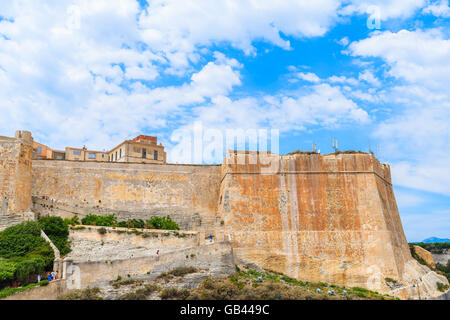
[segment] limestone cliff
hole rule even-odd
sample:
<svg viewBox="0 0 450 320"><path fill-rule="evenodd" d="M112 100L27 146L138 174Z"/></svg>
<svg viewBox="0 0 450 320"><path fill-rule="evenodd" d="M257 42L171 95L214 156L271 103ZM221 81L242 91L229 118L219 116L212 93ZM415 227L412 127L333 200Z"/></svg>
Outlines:
<svg viewBox="0 0 450 320"><path fill-rule="evenodd" d="M256 157L255 153L242 154L234 152L228 154L222 169L222 179L219 204L219 213L224 222L225 236L231 237L235 258L238 263L250 263L287 274L298 279L309 281L334 283L347 286L358 286L385 293L389 292L403 298L435 297L441 294L436 288L436 281L447 283L446 279L420 265L411 257L400 219L392 187L389 166L382 164L372 155L363 153L322 155L318 154L299 154L284 156L270 154L264 157ZM395 286L386 282L386 278L394 279Z"/></svg>

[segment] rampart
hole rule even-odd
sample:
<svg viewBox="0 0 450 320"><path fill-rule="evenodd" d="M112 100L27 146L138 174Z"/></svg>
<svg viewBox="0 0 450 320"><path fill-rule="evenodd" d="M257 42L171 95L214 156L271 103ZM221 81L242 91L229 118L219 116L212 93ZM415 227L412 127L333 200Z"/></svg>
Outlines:
<svg viewBox="0 0 450 320"><path fill-rule="evenodd" d="M81 218L89 213L98 214L116 214L120 221L133 218L146 220L154 216L164 216L168 215L179 224L182 230L204 230L209 233L219 221L216 221L216 215L220 181L221 166L171 165L60 161L34 160L32 169L33 175L32 191L34 202L33 210L42 215L50 214L65 217L71 217L77 213Z"/></svg>
<svg viewBox="0 0 450 320"><path fill-rule="evenodd" d="M152 255L156 256L156 251L165 252L193 247L203 244L205 240L203 232L185 231L172 231L160 230L138 229L132 230L125 228L107 228L92 226L75 226L70 229L69 239L72 251L69 253L68 258L78 261L101 261L123 259L128 259Z"/></svg>
<svg viewBox="0 0 450 320"><path fill-rule="evenodd" d="M117 279L119 275L123 278L129 276L149 275L154 277L160 273L169 271L182 266L191 266L200 269L206 269L211 271L216 277L225 276L233 273L235 269L233 260L231 243L227 242L218 242L214 243L165 252L163 252L158 256L153 254L141 257L128 259L117 259L106 261L78 261L67 258L64 262L64 275L67 280L68 289L75 289L84 288L88 286L94 286Z"/></svg>
<svg viewBox="0 0 450 320"><path fill-rule="evenodd" d="M298 154L286 156L272 155L250 164L250 154L245 155L243 162L237 160L238 155L230 153L223 165L219 212L224 222L224 233L231 236L236 263L252 263L264 268L272 269L302 280L331 283L347 286L359 286L386 293L391 291L384 278L395 279L404 285L411 285L426 273L411 256L401 223L392 187L389 166L382 164L371 154L358 153L321 155L317 154ZM435 285L436 280L446 283L446 278L430 279L428 294L438 295ZM412 296L410 291L404 296ZM264 165L260 160L271 164Z"/></svg>
<svg viewBox="0 0 450 320"><path fill-rule="evenodd" d="M437 282L448 283L447 279L418 264L411 256L403 230L392 188L389 165L380 164L372 154L360 153L274 155L258 158L251 152L244 153L244 163L233 161L237 156L236 152L229 153L223 166L172 165L36 160L31 164L31 133L19 132L15 138L0 138L0 193L2 204L0 227L21 221L33 201L32 210L39 215L54 215L71 218L75 214L81 218L88 214L116 214L119 220L138 219L169 215L185 230L197 231L196 236L166 238L164 243L150 235L144 239L122 237L118 234L101 237L92 230L72 234L79 246L74 252L96 252L95 262L75 256L62 264L71 288L115 277L120 273L140 274L160 270L192 262L184 256L198 256L198 266L228 268L229 257L238 264L251 264L281 272L301 280L333 283L346 286L359 286L385 293L391 293L403 298L436 297L441 294L436 287ZM211 232L216 236L216 243L207 247L200 241ZM164 255L158 256L146 253L154 251L154 246L163 248ZM394 288L386 282L386 278L394 279L397 284ZM137 256L123 254L128 249ZM258 160L250 164L250 158Z"/></svg>
<svg viewBox="0 0 450 320"><path fill-rule="evenodd" d="M31 198L30 199L31 187L32 149L33 139L30 132L24 131L17 131L14 138L4 137L0 137L0 230L14 224L22 222L24 218L30 218Z"/></svg>

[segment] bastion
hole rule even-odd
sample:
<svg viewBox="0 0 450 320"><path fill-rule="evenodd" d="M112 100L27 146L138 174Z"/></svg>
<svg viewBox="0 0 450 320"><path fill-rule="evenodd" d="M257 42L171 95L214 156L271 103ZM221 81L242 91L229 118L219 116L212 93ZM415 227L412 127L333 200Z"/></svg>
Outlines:
<svg viewBox="0 0 450 320"><path fill-rule="evenodd" d="M381 164L371 153L353 152L339 152L325 155L311 152L283 156L253 152L229 151L222 165L186 165L89 162L54 160L32 160L32 138L30 132L18 132L15 138L0 137L0 200L2 204L0 218L0 230L9 225L21 222L31 211L34 218L49 215L71 218L75 215L81 218L90 213L102 215L115 214L118 220L139 219L168 215L180 225L184 237L175 236L164 238L151 233L144 237L126 236L115 230L100 236L97 231L80 229L71 233L74 249L72 256L65 264L69 286L77 288L101 281L111 280L119 274L153 273L190 262L197 267L211 266L220 273L229 273L233 264L244 265L280 272L304 281L321 282L350 287L361 287L406 299L435 298L443 294L437 290L436 282L449 283L446 278L421 265L411 256L400 218L393 190L389 165ZM215 243L207 245L204 238L210 234L214 236ZM158 247L163 248L164 255L154 256ZM132 251L133 256L124 254Z"/></svg>

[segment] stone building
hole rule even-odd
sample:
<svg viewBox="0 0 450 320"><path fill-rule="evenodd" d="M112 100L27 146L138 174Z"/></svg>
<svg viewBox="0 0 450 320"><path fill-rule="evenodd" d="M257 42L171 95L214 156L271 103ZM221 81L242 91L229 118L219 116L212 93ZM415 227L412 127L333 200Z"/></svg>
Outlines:
<svg viewBox="0 0 450 320"><path fill-rule="evenodd" d="M108 158L110 162L146 163L161 164L166 164L166 153L161 143L157 145L157 137L144 135L140 135L132 140L126 140L111 150L108 154Z"/></svg>
<svg viewBox="0 0 450 320"><path fill-rule="evenodd" d="M35 141L33 141L33 159L53 159L53 150L49 147L45 145Z"/></svg>
<svg viewBox="0 0 450 320"><path fill-rule="evenodd" d="M86 147L80 148L82 149L78 148L66 147L65 152L65 160L76 161L93 161L104 162L108 161L108 153L104 151L97 151L89 150L88 151Z"/></svg>
<svg viewBox="0 0 450 320"><path fill-rule="evenodd" d="M162 144L157 145L157 137L144 135L140 135L132 140L126 140L110 151L99 151L89 150L85 147L81 148L66 147L64 151L60 150L54 150L43 144L36 142L33 143L33 160L46 160L50 159L59 160L80 161L99 162L118 162L166 164L166 153Z"/></svg>

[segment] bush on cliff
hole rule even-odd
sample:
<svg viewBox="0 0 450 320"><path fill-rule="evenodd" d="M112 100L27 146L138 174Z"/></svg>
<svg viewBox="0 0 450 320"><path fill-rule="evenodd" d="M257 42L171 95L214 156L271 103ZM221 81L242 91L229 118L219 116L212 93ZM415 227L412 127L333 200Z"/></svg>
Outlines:
<svg viewBox="0 0 450 320"><path fill-rule="evenodd" d="M81 220L82 224L85 225L103 226L106 227L113 227L117 226L117 220L114 214L103 216L96 215L92 214L89 214Z"/></svg>
<svg viewBox="0 0 450 320"><path fill-rule="evenodd" d="M52 268L54 257L53 251L49 244L40 236L40 229L38 223L34 222L24 222L24 223L10 227L0 233L0 287L6 286L14 281L24 282L35 281L34 277L37 273L41 273Z"/></svg>
<svg viewBox="0 0 450 320"><path fill-rule="evenodd" d="M44 217L40 218L38 222L40 227L47 235L51 239L53 243L59 250L62 255L66 255L71 251L70 246L68 241L69 231L68 225L62 218L58 217Z"/></svg>
<svg viewBox="0 0 450 320"><path fill-rule="evenodd" d="M168 216L164 217L152 217L151 219L147 220L146 221L146 227L152 229L176 230L180 229L178 224L169 217L171 216Z"/></svg>
<svg viewBox="0 0 450 320"><path fill-rule="evenodd" d="M124 221L118 222L114 214L109 215L105 216L100 216L92 214L89 214L81 220L83 225L89 225L109 227L137 228L141 229L145 228L150 229L177 230L180 230L179 225L168 216L162 217L152 217L151 219L144 221L140 219L131 219Z"/></svg>
<svg viewBox="0 0 450 320"><path fill-rule="evenodd" d="M10 227L1 232L0 233L0 257L5 258L24 256L28 253L37 248L45 245L46 241L40 236L40 230L39 225L35 222L25 222L20 224Z"/></svg>

